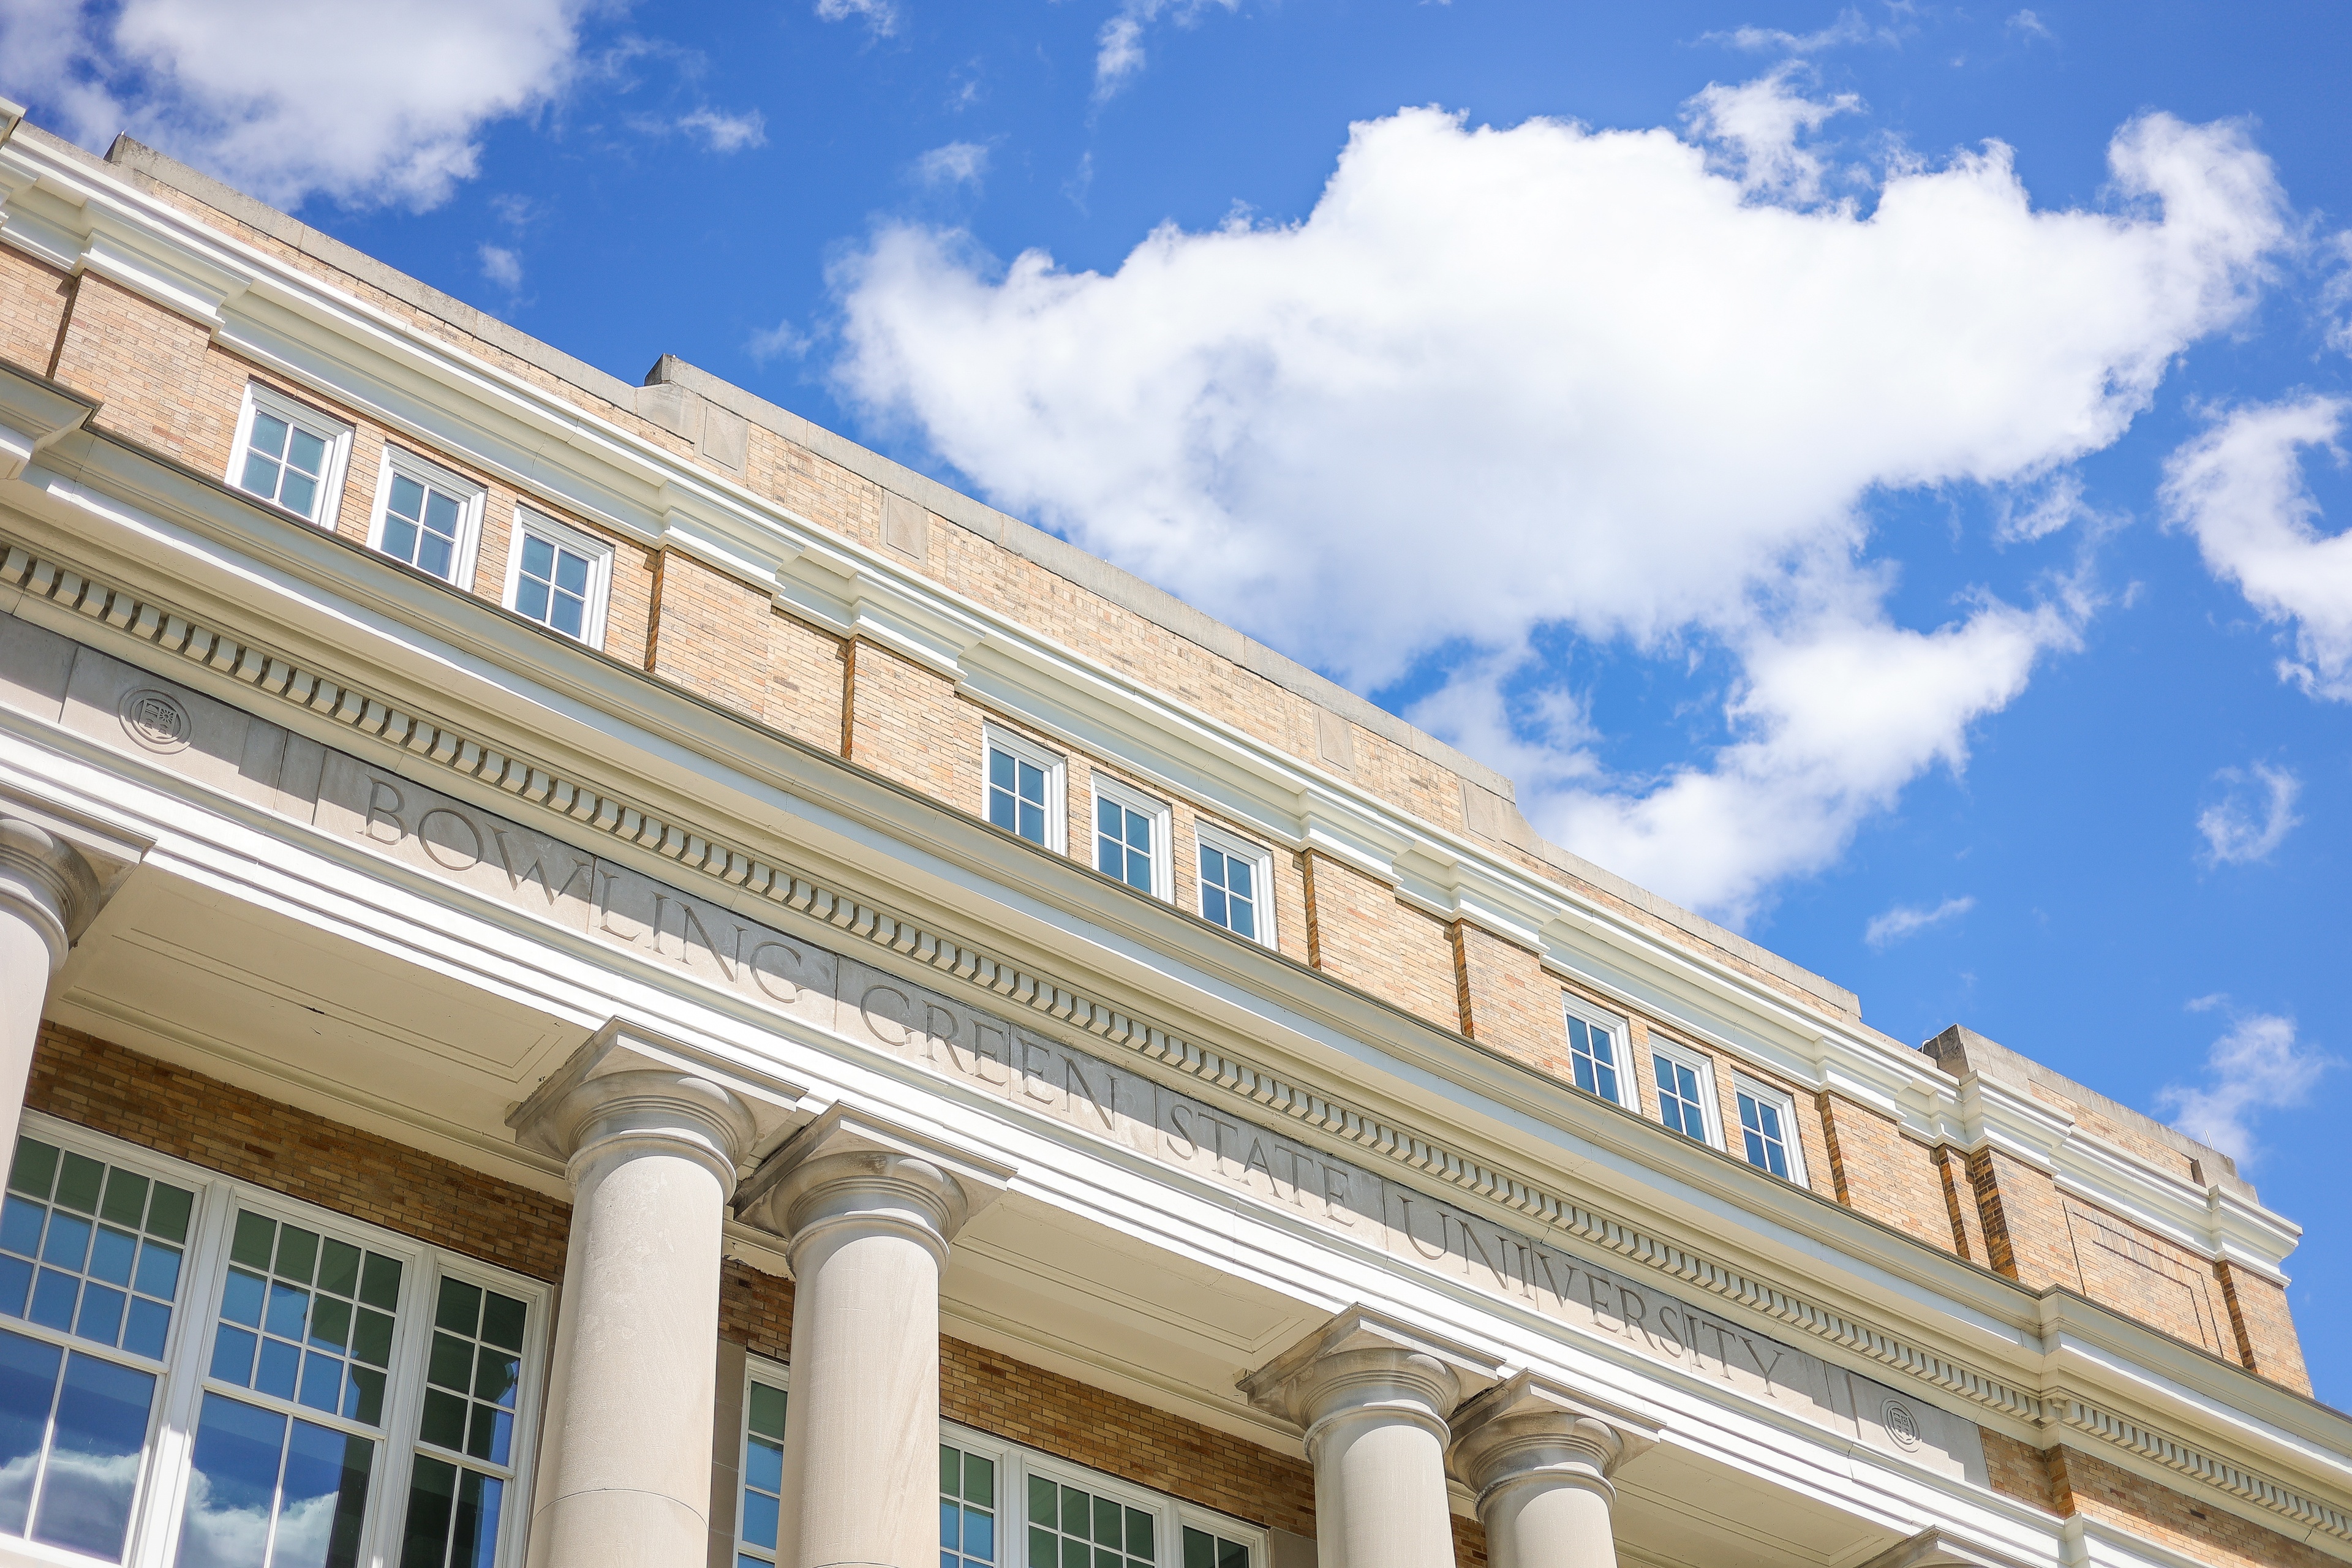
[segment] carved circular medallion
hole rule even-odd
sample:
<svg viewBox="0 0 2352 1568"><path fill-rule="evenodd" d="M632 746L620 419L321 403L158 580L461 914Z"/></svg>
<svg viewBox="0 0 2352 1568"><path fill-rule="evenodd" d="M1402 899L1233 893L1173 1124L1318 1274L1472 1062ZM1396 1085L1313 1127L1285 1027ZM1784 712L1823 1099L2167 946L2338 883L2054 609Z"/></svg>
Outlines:
<svg viewBox="0 0 2352 1568"><path fill-rule="evenodd" d="M1917 1450L1922 1441L1916 1415L1905 1403L1891 1397L1883 1402L1882 1415L1884 1428L1897 1447L1906 1451Z"/></svg>
<svg viewBox="0 0 2352 1568"><path fill-rule="evenodd" d="M183 704L170 693L150 687L126 691L119 704L119 715L126 733L136 742L151 752L167 754L185 750L193 737L193 720Z"/></svg>

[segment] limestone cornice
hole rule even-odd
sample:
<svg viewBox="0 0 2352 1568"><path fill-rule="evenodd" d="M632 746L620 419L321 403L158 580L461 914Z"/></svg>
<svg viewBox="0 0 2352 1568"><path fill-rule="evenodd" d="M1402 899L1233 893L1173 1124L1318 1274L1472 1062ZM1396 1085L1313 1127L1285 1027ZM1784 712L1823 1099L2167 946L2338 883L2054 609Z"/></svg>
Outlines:
<svg viewBox="0 0 2352 1568"><path fill-rule="evenodd" d="M1667 1239L1655 1227L1604 1215L1562 1195L1557 1178L1452 1142L1153 1023L1097 995L953 938L716 836L709 824L665 816L143 599L13 546L0 561L0 586L21 594L17 607L73 617L89 638L142 644L202 683L276 700L352 747L387 749L518 816L548 812L686 882L704 878L860 944L883 966L928 971L941 986L970 988L1026 1012L1044 1029L1089 1040L1261 1117L1438 1186L1457 1201L1561 1234L1710 1299L1719 1310L1796 1334L1880 1375L1928 1389L1994 1425L2049 1436L2066 1408L2051 1394L2051 1358L2067 1348L2046 1333L2018 1340L2011 1353L1961 1353L1873 1325L1870 1312L1837 1307ZM2086 1394L2064 1395L2093 1414L2067 1423L2124 1462L2147 1468L2151 1434L2160 1437L2166 1472L2195 1483L2209 1474L2242 1479L2217 1489L2269 1518L2343 1519L2342 1453L2352 1434L2343 1418L2084 1303L2080 1310L2131 1354L2083 1362ZM2174 1385L2210 1391L2169 1402L2174 1414L2238 1410L2271 1393L2281 1408L2251 1424L2239 1420L2221 1447L2163 1435L2173 1423L2146 1415L2152 1390ZM2025 1298L2016 1288L1885 1232L1882 1252L1926 1266L1958 1301L1975 1294L1988 1314ZM1792 1224L1806 1216L1843 1227L1847 1243L1885 1229L1800 1191L1748 1177L1740 1196ZM1612 1110L1554 1097L1600 1124L1671 1149L1698 1173L1730 1163ZM2260 1459L2231 1458L2228 1447L2267 1452L2314 1480L2297 1486L2271 1479ZM2313 1430L2310 1443L2279 1441L2283 1423ZM2334 1542L2333 1525L2310 1526ZM2343 1439L2315 1436L2346 1426Z"/></svg>

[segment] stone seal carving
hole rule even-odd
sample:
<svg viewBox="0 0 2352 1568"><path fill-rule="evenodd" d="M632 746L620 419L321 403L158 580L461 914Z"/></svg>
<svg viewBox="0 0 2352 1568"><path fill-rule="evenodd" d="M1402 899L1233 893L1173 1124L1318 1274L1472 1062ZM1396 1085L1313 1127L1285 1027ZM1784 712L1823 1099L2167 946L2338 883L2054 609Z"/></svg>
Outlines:
<svg viewBox="0 0 2352 1568"><path fill-rule="evenodd" d="M128 689L120 700L118 710L125 732L134 742L152 752L166 755L181 752L189 745L193 736L193 721L185 707L169 692L151 687Z"/></svg>
<svg viewBox="0 0 2352 1568"><path fill-rule="evenodd" d="M1883 1426L1897 1447L1907 1452L1918 1449L1922 1441L1916 1416L1906 1404L1891 1397L1885 1401L1882 1409Z"/></svg>

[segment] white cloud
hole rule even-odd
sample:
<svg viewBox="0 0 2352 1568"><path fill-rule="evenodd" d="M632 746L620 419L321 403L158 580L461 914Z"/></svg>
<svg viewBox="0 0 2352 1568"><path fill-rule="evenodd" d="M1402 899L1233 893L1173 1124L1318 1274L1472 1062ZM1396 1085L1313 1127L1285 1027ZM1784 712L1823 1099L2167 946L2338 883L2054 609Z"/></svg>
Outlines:
<svg viewBox="0 0 2352 1568"><path fill-rule="evenodd" d="M1557 760L1520 792L1538 827L1622 873L1736 920L1759 907L1774 880L1820 867L1925 768L1965 763L1969 724L2015 698L2042 653L2070 645L2090 606L2059 589L2039 607L1967 599L1941 627L1898 626L1884 608L1892 579L1867 561L1866 498L1878 488L2032 482L2118 437L2185 345L2240 317L2288 231L2272 167L2237 128L2147 116L2122 128L2109 149L2117 210L2035 212L2000 145L1888 174L1874 211L1762 199L1669 131L1597 132L1551 120L1480 130L1432 109L1358 124L1314 211L1297 223L1154 231L1113 273L1067 273L1034 250L992 273L961 232L888 226L835 271L845 338L836 386L872 419L908 428L995 500L1366 690L1380 690L1440 647L1475 651L1456 681L1485 682L1494 723ZM1726 744L1660 776L1612 777L1587 740L1545 740L1523 694L1533 636L1547 628L1650 654L1722 647L1740 671L1720 701Z"/></svg>
<svg viewBox="0 0 2352 1568"><path fill-rule="evenodd" d="M856 17L865 21L875 37L888 37L895 33L899 19L896 0L817 0L815 14L820 20L837 21Z"/></svg>
<svg viewBox="0 0 2352 1568"><path fill-rule="evenodd" d="M1104 23L1098 33L1094 92L1097 103L1108 100L1142 70L1147 61L1142 41L1146 28L1166 14L1181 26L1193 26L1202 12L1213 6L1230 12L1236 10L1240 0L1123 0L1120 9Z"/></svg>
<svg viewBox="0 0 2352 1568"><path fill-rule="evenodd" d="M1702 35L1701 42L1713 43L1752 53L1809 54L1845 45L1877 40L1893 41L1893 33L1870 27L1858 9L1844 9L1831 26L1809 34L1799 35L1781 29L1746 26L1726 32L1711 32Z"/></svg>
<svg viewBox="0 0 2352 1568"><path fill-rule="evenodd" d="M478 257L482 276L491 282L509 291L520 289L524 275L520 255L512 248L484 243L478 247Z"/></svg>
<svg viewBox="0 0 2352 1568"><path fill-rule="evenodd" d="M1696 137L1724 151L1723 163L1748 191L1801 205L1820 200L1824 165L1819 155L1798 142L1834 115L1860 110L1858 96L1845 93L1826 100L1809 100L1794 88L1797 79L1811 72L1803 63L1790 60L1755 80L1733 86L1711 83L1690 101L1686 119Z"/></svg>
<svg viewBox="0 0 2352 1568"><path fill-rule="evenodd" d="M2249 770L2225 769L2216 775L2227 792L2221 800L2201 811L2196 824L2207 845L2203 858L2208 865L2243 864L2266 860L2301 820L2293 812L2302 786L2300 779L2289 770L2255 763Z"/></svg>
<svg viewBox="0 0 2352 1568"><path fill-rule="evenodd" d="M579 68L577 24L588 0L379 0L364 12L299 0L124 0L119 6L90 0L0 0L0 87L30 100L76 139L100 147L119 128L279 205L292 206L317 194L350 203L434 207L477 171L482 127L550 101L572 80Z"/></svg>
<svg viewBox="0 0 2352 1568"><path fill-rule="evenodd" d="M2056 532L2079 521L2107 528L2120 524L2121 519L2100 511L2087 503L2080 476L2068 468L2038 476L2008 489L1996 498L1995 542L2004 545L2031 542Z"/></svg>
<svg viewBox="0 0 2352 1568"><path fill-rule="evenodd" d="M2036 39L2055 42L2055 35L2047 24L2031 8L2020 10L2006 19L2005 26L2029 40Z"/></svg>
<svg viewBox="0 0 2352 1568"><path fill-rule="evenodd" d="M709 151L723 154L766 144L763 115L757 108L739 114L723 113L704 107L682 117L677 122L679 130L702 140Z"/></svg>
<svg viewBox="0 0 2352 1568"><path fill-rule="evenodd" d="M915 159L914 174L918 182L931 188L949 188L968 184L978 187L985 177L992 150L985 144L959 140L927 151Z"/></svg>
<svg viewBox="0 0 2352 1568"><path fill-rule="evenodd" d="M745 342L746 353L756 363L763 366L777 357L803 358L810 351L814 341L787 318L780 321L772 328L756 331Z"/></svg>
<svg viewBox="0 0 2352 1568"><path fill-rule="evenodd" d="M1896 905L1871 919L1864 929L1864 942L1874 949L1883 949L1919 932L1956 919L1973 909L1976 900L1971 896L1947 899L1933 908Z"/></svg>
<svg viewBox="0 0 2352 1568"><path fill-rule="evenodd" d="M2180 1131L2243 1163L2258 1153L2252 1125L2262 1110L2294 1109L2305 1101L2322 1076L2340 1062L2298 1040L2295 1021L2282 1016L2256 1013L2236 1020L2208 1054L2208 1082L2201 1087L2168 1086L2159 1091L2156 1103Z"/></svg>
<svg viewBox="0 0 2352 1568"><path fill-rule="evenodd" d="M2352 702L2352 533L2322 534L2315 525L2320 511L2303 478L2302 449L2317 445L2343 461L2336 443L2352 400L2312 395L2228 412L2168 459L2160 497L2168 524L2193 532L2209 571L2237 584L2250 604L2268 620L2294 624L2295 658L2280 661L2279 674L2321 698Z"/></svg>

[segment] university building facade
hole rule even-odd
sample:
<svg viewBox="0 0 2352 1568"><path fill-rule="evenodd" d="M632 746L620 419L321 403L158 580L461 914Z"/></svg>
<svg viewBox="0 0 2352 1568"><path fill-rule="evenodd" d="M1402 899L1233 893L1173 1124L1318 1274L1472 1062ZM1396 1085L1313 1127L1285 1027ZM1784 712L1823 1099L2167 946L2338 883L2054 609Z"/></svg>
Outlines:
<svg viewBox="0 0 2352 1568"><path fill-rule="evenodd" d="M8 114L0 163L0 1093L12 1152L0 1218L0 1563L199 1568L2008 1568L2048 1564L2312 1568L2352 1559L2352 1420L2312 1400L2283 1272L2297 1235L2218 1153L1959 1026L1919 1047L1871 1029L1853 994L1541 840L1497 774L1143 584L675 359L628 386L131 142L101 161Z"/></svg>

